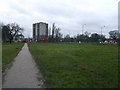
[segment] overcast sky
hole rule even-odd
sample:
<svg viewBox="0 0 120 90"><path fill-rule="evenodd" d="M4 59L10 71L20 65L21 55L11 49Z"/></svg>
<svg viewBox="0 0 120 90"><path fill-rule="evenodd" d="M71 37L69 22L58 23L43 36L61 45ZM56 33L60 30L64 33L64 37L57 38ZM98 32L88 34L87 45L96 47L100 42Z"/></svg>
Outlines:
<svg viewBox="0 0 120 90"><path fill-rule="evenodd" d="M27 37L32 36L32 24L38 22L45 22L49 24L49 27L52 26L52 23L55 22L57 27L61 28L61 31L64 35L69 34L72 36L79 34L77 33L82 33L82 25L85 24L84 31L89 31L87 32L92 33L96 32L100 34L101 28L102 27L105 25L107 27L103 28L103 34L107 36L108 36L108 32L112 30L116 30L118 27L118 1L120 0L1 0L0 3L0 22L3 22L4 24L13 23L15 22L25 29L24 34Z"/></svg>

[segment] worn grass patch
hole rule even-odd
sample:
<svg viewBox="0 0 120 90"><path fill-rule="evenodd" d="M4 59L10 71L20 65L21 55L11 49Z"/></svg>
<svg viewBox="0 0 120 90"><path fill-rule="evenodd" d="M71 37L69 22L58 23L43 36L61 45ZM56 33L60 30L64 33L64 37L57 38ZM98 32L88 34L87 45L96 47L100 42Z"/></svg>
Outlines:
<svg viewBox="0 0 120 90"><path fill-rule="evenodd" d="M51 88L114 88L118 87L118 49L117 45L99 45L93 44L95 45L89 44L82 45L76 44L54 44L48 43L44 44L40 43L42 44L30 44L29 47L32 54L38 66L46 81L47 86Z"/></svg>
<svg viewBox="0 0 120 90"><path fill-rule="evenodd" d="M14 43L10 44L8 43L3 43L2 46L2 70L4 73L4 69L5 70L7 65L11 63L17 55L21 49L23 45L23 43Z"/></svg>

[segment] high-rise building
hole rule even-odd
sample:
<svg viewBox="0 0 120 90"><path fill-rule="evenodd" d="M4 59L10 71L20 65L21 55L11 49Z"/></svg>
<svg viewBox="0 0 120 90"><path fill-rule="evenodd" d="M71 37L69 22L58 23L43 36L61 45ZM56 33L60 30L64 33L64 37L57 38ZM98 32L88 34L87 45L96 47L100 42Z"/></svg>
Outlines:
<svg viewBox="0 0 120 90"><path fill-rule="evenodd" d="M40 39L48 37L48 24L46 23L41 22L39 23L34 23L33 26L33 37L34 41L39 41Z"/></svg>

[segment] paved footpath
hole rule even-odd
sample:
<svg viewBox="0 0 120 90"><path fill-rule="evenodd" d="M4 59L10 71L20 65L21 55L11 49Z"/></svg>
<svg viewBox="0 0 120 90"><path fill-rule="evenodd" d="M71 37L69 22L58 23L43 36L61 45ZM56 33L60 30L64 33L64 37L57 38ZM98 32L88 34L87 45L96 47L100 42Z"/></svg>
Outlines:
<svg viewBox="0 0 120 90"><path fill-rule="evenodd" d="M27 44L25 43L24 47L22 49L18 55L15 59L15 61L13 63L12 67L9 69L8 70L4 78L3 88L40 88L44 87L43 84L42 76L41 76L37 67L36 68L36 64L33 59L29 51Z"/></svg>

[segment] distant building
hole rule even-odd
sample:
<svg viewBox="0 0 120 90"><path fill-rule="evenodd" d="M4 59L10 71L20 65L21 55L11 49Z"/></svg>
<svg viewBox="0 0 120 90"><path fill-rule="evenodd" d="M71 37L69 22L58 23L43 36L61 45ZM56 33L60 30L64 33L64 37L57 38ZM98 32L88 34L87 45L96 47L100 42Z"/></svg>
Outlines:
<svg viewBox="0 0 120 90"><path fill-rule="evenodd" d="M48 37L48 24L46 23L41 22L39 23L34 23L33 26L33 40L35 41L39 41L44 38Z"/></svg>

